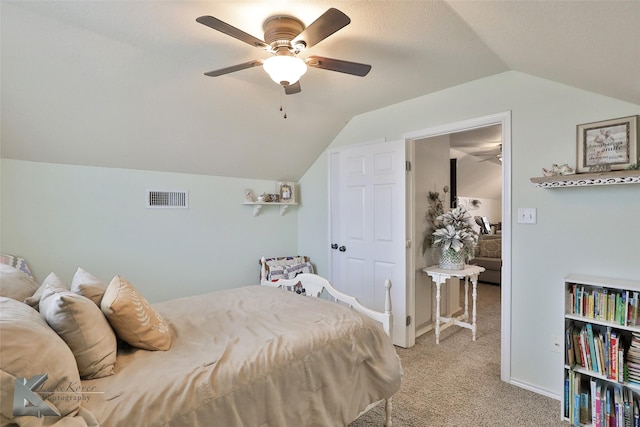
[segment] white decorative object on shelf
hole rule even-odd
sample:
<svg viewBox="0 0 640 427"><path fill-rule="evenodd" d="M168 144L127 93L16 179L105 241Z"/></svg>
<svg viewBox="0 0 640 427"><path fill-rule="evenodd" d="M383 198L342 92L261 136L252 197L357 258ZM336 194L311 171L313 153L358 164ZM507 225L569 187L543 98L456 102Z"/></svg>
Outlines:
<svg viewBox="0 0 640 427"><path fill-rule="evenodd" d="M557 176L574 174L575 173L574 169L569 166L568 164L564 164L560 166L556 164L552 164L551 169L542 168L543 174L546 177L550 177Z"/></svg>
<svg viewBox="0 0 640 427"><path fill-rule="evenodd" d="M530 178L531 182L542 188L557 188L570 187L617 184L636 184L640 183L640 170L624 170L622 171L616 171L596 173L589 173L547 177L540 177Z"/></svg>

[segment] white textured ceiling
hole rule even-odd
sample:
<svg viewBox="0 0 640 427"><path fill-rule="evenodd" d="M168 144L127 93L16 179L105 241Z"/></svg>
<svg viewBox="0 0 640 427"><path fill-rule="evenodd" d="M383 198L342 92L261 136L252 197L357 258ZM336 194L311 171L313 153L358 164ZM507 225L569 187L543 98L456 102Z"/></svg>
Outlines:
<svg viewBox="0 0 640 427"><path fill-rule="evenodd" d="M1 51L2 157L25 160L279 180L298 180L342 128L355 115L497 73L516 70L635 103L640 104L640 1L207 1L1 1ZM351 17L351 24L305 52L303 56L316 55L372 64L372 71L364 78L311 68L301 80L302 93L284 97L281 89L258 67L215 78L202 75L207 71L265 57L269 54L195 22L196 17L209 14L262 39L262 22L274 14L291 14L308 25L330 7L336 7ZM285 121L279 108L284 98L288 117Z"/></svg>

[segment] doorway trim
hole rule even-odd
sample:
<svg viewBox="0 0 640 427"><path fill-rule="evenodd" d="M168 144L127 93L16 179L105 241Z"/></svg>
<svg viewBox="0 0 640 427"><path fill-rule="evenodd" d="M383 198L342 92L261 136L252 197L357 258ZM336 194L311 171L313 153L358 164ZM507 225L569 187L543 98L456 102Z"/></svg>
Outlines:
<svg viewBox="0 0 640 427"><path fill-rule="evenodd" d="M407 159L413 164L415 160L415 142L421 139L465 131L493 125L501 125L502 136L502 246L501 295L501 381L510 382L511 340L511 236L512 227L511 218L512 205L511 198L511 111L493 114L409 132L403 134L407 148ZM407 290L408 314L415 318L415 264L414 257L408 256L407 261L407 278ZM415 214L413 197L407 197L407 231L409 240L414 234ZM412 195L415 187L414 174L410 174L407 180L407 189ZM411 335L411 346L415 341L415 330Z"/></svg>

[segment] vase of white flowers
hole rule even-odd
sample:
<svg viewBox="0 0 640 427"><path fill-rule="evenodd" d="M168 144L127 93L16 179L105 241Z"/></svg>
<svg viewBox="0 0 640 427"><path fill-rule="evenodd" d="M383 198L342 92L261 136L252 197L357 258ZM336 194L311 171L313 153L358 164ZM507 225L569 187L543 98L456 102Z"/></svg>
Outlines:
<svg viewBox="0 0 640 427"><path fill-rule="evenodd" d="M473 229L474 220L464 207L458 207L438 216L434 222L435 229L432 234L432 246L440 249L440 256L438 262L438 267L443 269L458 270L464 268L465 262L473 258L474 249L477 243L478 237L478 233Z"/></svg>

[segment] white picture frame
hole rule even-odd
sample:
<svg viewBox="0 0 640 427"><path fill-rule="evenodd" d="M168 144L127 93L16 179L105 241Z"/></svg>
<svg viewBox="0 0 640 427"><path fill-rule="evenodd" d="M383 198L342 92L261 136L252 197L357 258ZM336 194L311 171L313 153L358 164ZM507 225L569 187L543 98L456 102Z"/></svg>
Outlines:
<svg viewBox="0 0 640 427"><path fill-rule="evenodd" d="M638 161L638 148L640 144L637 131L638 115L577 125L577 156L576 173L585 173L597 171L603 168L610 170L622 170Z"/></svg>
<svg viewBox="0 0 640 427"><path fill-rule="evenodd" d="M292 204L296 203L296 183L292 182L277 182L276 190L280 197L280 203L287 203Z"/></svg>

